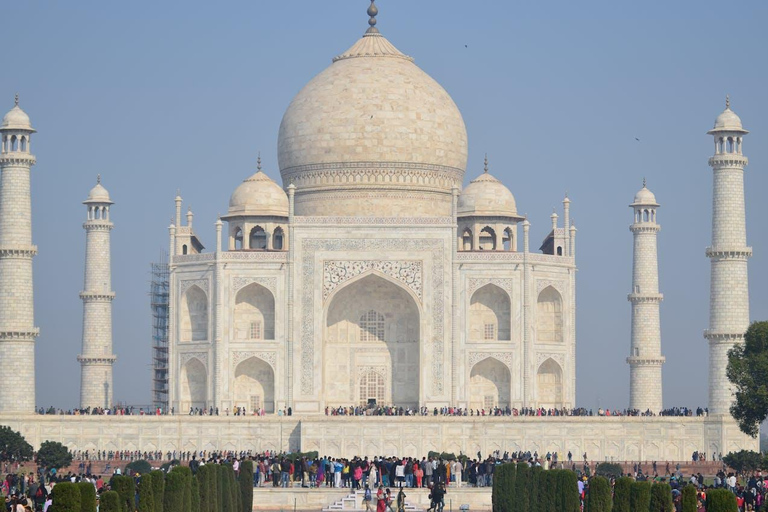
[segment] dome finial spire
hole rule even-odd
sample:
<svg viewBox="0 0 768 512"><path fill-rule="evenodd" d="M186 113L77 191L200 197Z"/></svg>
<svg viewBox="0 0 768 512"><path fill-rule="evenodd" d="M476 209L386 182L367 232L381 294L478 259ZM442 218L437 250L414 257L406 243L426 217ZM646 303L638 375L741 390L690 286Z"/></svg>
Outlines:
<svg viewBox="0 0 768 512"><path fill-rule="evenodd" d="M259 150L257 158L257 169L260 173L262 170L260 152Z"/></svg>
<svg viewBox="0 0 768 512"><path fill-rule="evenodd" d="M484 160L484 173L488 174L488 156L486 152Z"/></svg>
<svg viewBox="0 0 768 512"><path fill-rule="evenodd" d="M726 96L726 109L730 110L730 97L728 93Z"/></svg>
<svg viewBox="0 0 768 512"><path fill-rule="evenodd" d="M646 179L644 176L643 181L643 188L647 188L646 185Z"/></svg>
<svg viewBox="0 0 768 512"><path fill-rule="evenodd" d="M101 182L101 178L100 174L97 174L97 184L100 184Z"/></svg>
<svg viewBox="0 0 768 512"><path fill-rule="evenodd" d="M18 107L19 105L19 95L17 92L15 95L15 106Z"/></svg>
<svg viewBox="0 0 768 512"><path fill-rule="evenodd" d="M377 23L376 17L378 14L378 10L375 4L375 0L371 0L371 4L368 9L367 13L370 17L368 22L370 26L366 33L378 33L378 29L374 28Z"/></svg>

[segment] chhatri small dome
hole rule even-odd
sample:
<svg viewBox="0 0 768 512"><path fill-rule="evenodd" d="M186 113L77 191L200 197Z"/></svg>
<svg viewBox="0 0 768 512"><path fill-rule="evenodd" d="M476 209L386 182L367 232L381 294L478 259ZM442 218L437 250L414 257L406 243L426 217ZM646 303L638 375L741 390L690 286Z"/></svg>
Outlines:
<svg viewBox="0 0 768 512"><path fill-rule="evenodd" d="M629 206L659 206L656 200L655 195L646 187L646 183L644 179L642 189L636 193L633 203Z"/></svg>
<svg viewBox="0 0 768 512"><path fill-rule="evenodd" d="M284 185L295 180L297 186L296 215L371 215L374 210L376 215L449 215L452 187L461 185L467 162L467 133L461 113L446 90L385 38L375 26L378 12L373 2L368 11L371 27L352 47L335 58L330 66L316 76L293 98L282 119L278 140L279 166Z"/></svg>
<svg viewBox="0 0 768 512"><path fill-rule="evenodd" d="M0 130L21 130L35 132L34 128L33 128L29 117L19 106L19 97L17 93L15 97L15 106L8 112L4 116L0 125Z"/></svg>
<svg viewBox="0 0 768 512"><path fill-rule="evenodd" d="M84 204L95 203L104 203L113 204L110 198L109 193L105 187L101 183L101 179L99 174L97 177L97 183L90 191L87 198L84 202Z"/></svg>
<svg viewBox="0 0 768 512"><path fill-rule="evenodd" d="M288 198L283 189L261 170L260 160L259 159L258 172L245 180L236 189L230 199L227 217L240 216L274 216L287 217L289 210Z"/></svg>
<svg viewBox="0 0 768 512"><path fill-rule="evenodd" d="M516 201L510 190L500 181L488 172L488 162L486 157L484 172L470 183L461 193L458 200L458 216L496 216L517 217Z"/></svg>
<svg viewBox="0 0 768 512"><path fill-rule="evenodd" d="M726 108L716 119L713 129L708 132L710 134L722 131L733 131L747 133L749 132L743 129L742 123L740 118L730 107L730 100L729 96L726 96Z"/></svg>

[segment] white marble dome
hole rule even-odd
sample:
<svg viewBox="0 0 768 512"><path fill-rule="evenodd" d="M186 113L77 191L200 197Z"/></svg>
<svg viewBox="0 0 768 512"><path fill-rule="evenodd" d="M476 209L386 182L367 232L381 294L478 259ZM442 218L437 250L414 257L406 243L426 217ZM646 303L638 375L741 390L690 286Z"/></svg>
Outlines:
<svg viewBox="0 0 768 512"><path fill-rule="evenodd" d="M517 217L516 201L510 190L499 180L486 171L478 177L470 182L460 194L458 202L458 216L490 216Z"/></svg>
<svg viewBox="0 0 768 512"><path fill-rule="evenodd" d="M373 28L348 50L334 59L332 64L308 83L292 101L284 115L279 131L278 152L280 172L284 183L294 182L297 187L296 214L345 215L371 215L370 208L374 204L377 215L398 215L402 208L411 205L410 214L449 215L451 187L461 185L467 161L467 133L461 113L447 92L435 81ZM412 193L406 199L402 192Z"/></svg>
<svg viewBox="0 0 768 512"><path fill-rule="evenodd" d="M659 206L655 197L655 195L644 185L642 189L636 193L632 206L638 205L649 206Z"/></svg>
<svg viewBox="0 0 768 512"><path fill-rule="evenodd" d="M259 171L245 180L237 187L230 198L228 216L274 216L287 217L289 209L288 199L283 189L263 172Z"/></svg>
<svg viewBox="0 0 768 512"><path fill-rule="evenodd" d="M91 189L85 202L83 203L107 203L112 204L112 202L109 193L105 187L101 183L99 178L96 185Z"/></svg>
<svg viewBox="0 0 768 512"><path fill-rule="evenodd" d="M10 111L5 114L0 125L0 130L21 130L34 132L29 116L21 109L17 103Z"/></svg>

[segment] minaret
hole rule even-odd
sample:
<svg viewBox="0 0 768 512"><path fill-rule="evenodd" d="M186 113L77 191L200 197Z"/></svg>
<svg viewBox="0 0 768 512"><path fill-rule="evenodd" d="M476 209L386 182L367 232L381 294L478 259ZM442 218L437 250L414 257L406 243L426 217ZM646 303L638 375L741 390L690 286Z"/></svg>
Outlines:
<svg viewBox="0 0 768 512"><path fill-rule="evenodd" d="M742 138L749 132L744 130L740 119L730 108L730 99L726 98L726 108L717 118L713 129L706 133L714 136L715 155L708 160L714 175L713 187L712 242L705 252L711 263L710 314L709 328L703 334L709 342L710 359L709 368L709 414L728 414L733 400L733 389L726 377L727 353L735 345L744 341L744 335L749 325L748 262L753 250L746 244L745 210L743 176L748 160L742 153Z"/></svg>
<svg viewBox="0 0 768 512"><path fill-rule="evenodd" d="M40 332L34 325L33 278L32 259L38 251L32 243L30 179L30 171L37 159L31 154L30 137L34 130L27 115L19 106L18 94L15 105L3 118L0 127L2 142L0 150L0 359L5 369L5 378L0 386L0 414L31 414L35 412L35 340Z"/></svg>
<svg viewBox="0 0 768 512"><path fill-rule="evenodd" d="M643 187L635 196L633 203L634 221L630 228L634 238L632 291L628 296L632 308L630 356L626 359L630 366L630 408L643 412L650 411L657 415L662 409L662 366L665 360L661 353L661 341L659 307L663 297L659 292L658 277L657 234L660 229L656 216L659 205L653 193L647 189L644 179Z"/></svg>
<svg viewBox="0 0 768 512"><path fill-rule="evenodd" d="M110 232L113 227L110 217L110 208L113 203L108 192L101 184L100 175L95 186L91 190L87 199L83 202L87 207L87 218L83 226L86 232L86 244L84 290L80 295L83 302L83 322L82 353L78 357L81 367L81 387L80 400L81 408L96 407L110 408L113 404L112 366L116 359L112 352L112 302L115 296L111 288Z"/></svg>

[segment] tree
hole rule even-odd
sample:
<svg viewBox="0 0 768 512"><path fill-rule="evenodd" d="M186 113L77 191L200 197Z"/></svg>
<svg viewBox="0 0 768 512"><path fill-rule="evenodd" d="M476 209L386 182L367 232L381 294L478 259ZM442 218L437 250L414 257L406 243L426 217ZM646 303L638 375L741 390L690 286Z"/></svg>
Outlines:
<svg viewBox="0 0 768 512"><path fill-rule="evenodd" d="M254 486L253 477L254 473L253 462L249 460L241 462L240 468L239 481L242 508L242 512L251 512L253 508L253 492Z"/></svg>
<svg viewBox="0 0 768 512"><path fill-rule="evenodd" d="M115 491L105 491L101 496L99 508L99 512L120 512L119 497L118 493Z"/></svg>
<svg viewBox="0 0 768 512"><path fill-rule="evenodd" d="M157 470L149 472L152 480L153 493L154 511L157 512L164 512L163 506L165 483L165 475L162 471Z"/></svg>
<svg viewBox="0 0 768 512"><path fill-rule="evenodd" d="M763 455L759 453L747 450L741 450L738 452L730 452L723 458L723 462L740 474L743 475L754 472L763 467L765 462Z"/></svg>
<svg viewBox="0 0 768 512"><path fill-rule="evenodd" d="M555 470L548 470L541 473L539 477L538 503L538 509L532 512L551 512L554 508L553 502L552 481L551 477Z"/></svg>
<svg viewBox="0 0 768 512"><path fill-rule="evenodd" d="M614 488L614 495L612 512L630 512L630 498L631 488L633 481L630 477L623 477L616 480Z"/></svg>
<svg viewBox="0 0 768 512"><path fill-rule="evenodd" d="M0 426L0 462L27 461L31 459L33 455L33 448L19 432L15 432L9 426Z"/></svg>
<svg viewBox="0 0 768 512"><path fill-rule="evenodd" d="M197 479L193 476L191 479L191 512L201 512L201 498L199 484Z"/></svg>
<svg viewBox="0 0 768 512"><path fill-rule="evenodd" d="M611 512L612 507L611 496L611 491L610 484L607 479L601 476L594 476L589 483L589 488L586 501L586 510L589 512Z"/></svg>
<svg viewBox="0 0 768 512"><path fill-rule="evenodd" d="M580 499L578 485L578 478L575 472L568 470L561 470L560 475L559 490L562 497L562 512L580 512Z"/></svg>
<svg viewBox="0 0 768 512"><path fill-rule="evenodd" d="M651 494L651 482L643 481L638 482L633 482L630 488L630 511L644 511L649 510Z"/></svg>
<svg viewBox="0 0 768 512"><path fill-rule="evenodd" d="M521 512L527 512L529 509L529 486L530 468L526 462L521 462L517 464L516 477L514 492L515 510Z"/></svg>
<svg viewBox="0 0 768 512"><path fill-rule="evenodd" d="M621 465L614 463L604 462L598 464L595 469L595 474L601 476L608 478L613 477L618 478L623 475L623 470Z"/></svg>
<svg viewBox="0 0 768 512"><path fill-rule="evenodd" d="M195 475L195 479L198 481L198 485L200 496L199 508L201 512L212 512L212 487L210 481L210 465L200 465Z"/></svg>
<svg viewBox="0 0 768 512"><path fill-rule="evenodd" d="M665 483L654 483L651 488L651 494L650 499L649 512L674 512L674 507L672 497L672 491L670 485Z"/></svg>
<svg viewBox="0 0 768 512"><path fill-rule="evenodd" d="M68 448L59 442L55 441L44 441L37 453L36 461L38 465L44 467L49 470L52 469L58 469L69 466L72 461L72 456Z"/></svg>
<svg viewBox="0 0 768 512"><path fill-rule="evenodd" d="M134 512L135 508L135 484L133 478L125 475L114 475L111 480L111 487L118 493L119 499L119 507L122 512Z"/></svg>
<svg viewBox="0 0 768 512"><path fill-rule="evenodd" d="M191 486L192 474L191 469L187 466L175 466L171 472L175 472L182 475L183 479L183 485L184 487L182 497L183 497L182 510L184 512L191 512L192 502L192 490Z"/></svg>
<svg viewBox="0 0 768 512"><path fill-rule="evenodd" d="M741 430L752 437L757 437L759 430L759 426L768 416L768 321L753 322L745 333L745 343L735 345L728 353L727 377L735 388L735 401L730 409L731 414L738 423Z"/></svg>
<svg viewBox="0 0 768 512"><path fill-rule="evenodd" d="M738 512L738 507L735 495L727 489L709 489L706 494L706 508L707 512Z"/></svg>
<svg viewBox="0 0 768 512"><path fill-rule="evenodd" d="M154 512L153 477L148 473L141 475L138 487L138 512Z"/></svg>
<svg viewBox="0 0 768 512"><path fill-rule="evenodd" d="M164 512L183 512L183 507L185 487L184 475L176 471L172 471L167 474L164 496L163 505Z"/></svg>
<svg viewBox="0 0 768 512"><path fill-rule="evenodd" d="M80 491L81 505L81 512L96 512L96 493L94 485L89 482L83 481L77 483L78 490Z"/></svg>
<svg viewBox="0 0 768 512"><path fill-rule="evenodd" d="M696 487L690 484L683 487L682 492L682 512L698 512L698 500Z"/></svg>
<svg viewBox="0 0 768 512"><path fill-rule="evenodd" d="M492 508L493 512L511 512L513 507L514 487L514 480L515 464L504 463L494 468L494 473L492 493Z"/></svg>
<svg viewBox="0 0 768 512"><path fill-rule="evenodd" d="M142 459L143 460L137 460L130 463L125 466L124 474L133 475L137 473L141 475L147 474L151 472L152 470L151 464L147 461Z"/></svg>
<svg viewBox="0 0 768 512"><path fill-rule="evenodd" d="M53 494L53 505L56 511L61 512L81 512L81 496L79 488L73 482L58 482L55 486Z"/></svg>
<svg viewBox="0 0 768 512"><path fill-rule="evenodd" d="M529 510L534 511L538 511L540 506L539 483L543 470L541 466L535 466L531 468L529 479Z"/></svg>

